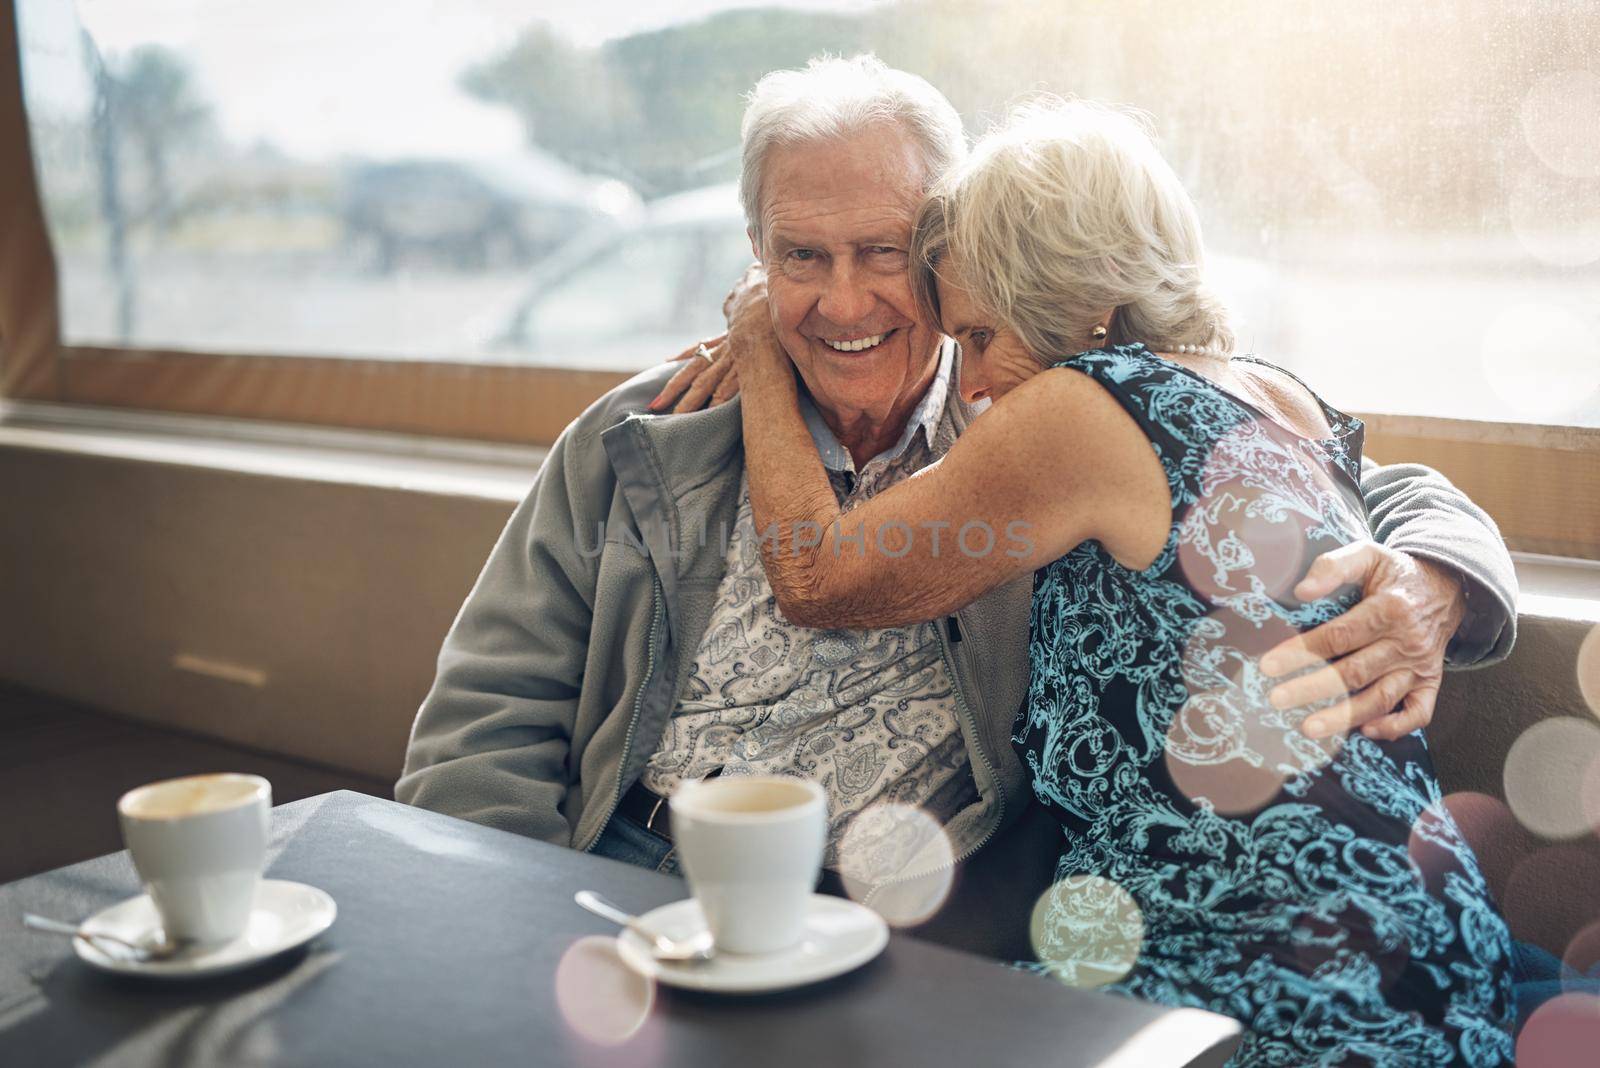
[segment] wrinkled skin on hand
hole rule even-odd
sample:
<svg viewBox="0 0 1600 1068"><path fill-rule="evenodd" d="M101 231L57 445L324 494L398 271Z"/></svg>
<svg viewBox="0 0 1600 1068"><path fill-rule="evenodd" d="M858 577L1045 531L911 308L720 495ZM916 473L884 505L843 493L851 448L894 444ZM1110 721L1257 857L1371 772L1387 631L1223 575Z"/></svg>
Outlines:
<svg viewBox="0 0 1600 1068"><path fill-rule="evenodd" d="M1425 727L1431 720L1443 674L1446 649L1464 617L1466 604L1462 582L1454 570L1365 540L1319 556L1294 593L1305 600L1326 596L1342 585L1359 584L1364 596L1350 611L1277 647L1261 659L1262 670L1279 677L1321 663L1319 669L1277 685L1270 696L1279 708L1292 708L1339 697L1338 703L1306 719L1302 729L1315 738L1360 728L1369 739L1391 740Z"/></svg>
<svg viewBox="0 0 1600 1068"><path fill-rule="evenodd" d="M665 414L697 411L726 401L739 393L737 360L731 358L743 324L745 331L759 328L761 318L769 318L765 270L758 264L752 264L726 297L722 308L731 331L692 345L671 359L685 364L668 382L648 407L650 411ZM709 355L701 355L702 347Z"/></svg>

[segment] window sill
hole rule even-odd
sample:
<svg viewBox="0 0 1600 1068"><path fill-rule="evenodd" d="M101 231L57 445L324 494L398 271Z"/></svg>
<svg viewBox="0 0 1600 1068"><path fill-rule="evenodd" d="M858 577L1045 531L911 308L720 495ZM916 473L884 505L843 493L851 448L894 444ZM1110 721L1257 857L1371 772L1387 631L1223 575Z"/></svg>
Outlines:
<svg viewBox="0 0 1600 1068"><path fill-rule="evenodd" d="M1532 616L1600 624L1600 562L1528 553L1512 553L1519 585L1519 616Z"/></svg>
<svg viewBox="0 0 1600 1068"><path fill-rule="evenodd" d="M411 435L313 428L239 420L161 414L27 402L0 403L0 448L29 449L238 472L256 475L372 487L513 503L522 500L547 451L541 447L490 444Z"/></svg>

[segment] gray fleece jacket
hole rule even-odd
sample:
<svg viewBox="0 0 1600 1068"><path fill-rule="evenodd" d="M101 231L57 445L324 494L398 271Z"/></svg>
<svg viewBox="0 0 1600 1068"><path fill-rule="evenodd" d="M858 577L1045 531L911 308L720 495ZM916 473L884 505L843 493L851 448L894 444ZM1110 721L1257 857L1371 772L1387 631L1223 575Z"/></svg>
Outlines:
<svg viewBox="0 0 1600 1068"><path fill-rule="evenodd" d="M395 798L401 801L573 848L590 849L657 746L711 615L737 507L743 464L739 402L683 416L656 417L640 414L672 371L664 366L642 373L601 398L564 431L506 527L443 643L435 681L416 718ZM1028 803L1026 775L1009 742L1014 719L1028 688L1031 581L1025 577L985 595L938 628L954 684L958 716L980 797L946 827L958 859L972 855ZM1436 472L1414 464L1367 468L1362 484L1375 538L1390 547L1445 562L1469 578L1469 618L1452 649L1451 662L1464 667L1504 657L1513 639L1516 589L1511 562L1492 520ZM972 415L955 399L958 431Z"/></svg>

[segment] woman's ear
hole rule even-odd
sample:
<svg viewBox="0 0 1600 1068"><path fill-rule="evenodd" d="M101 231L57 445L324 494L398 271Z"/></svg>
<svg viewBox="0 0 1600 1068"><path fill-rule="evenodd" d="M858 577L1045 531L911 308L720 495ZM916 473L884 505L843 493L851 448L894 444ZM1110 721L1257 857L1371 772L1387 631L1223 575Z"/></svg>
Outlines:
<svg viewBox="0 0 1600 1068"><path fill-rule="evenodd" d="M1100 315L1097 321L1105 331L1103 343L1113 344L1123 340L1120 329L1120 308L1114 308Z"/></svg>

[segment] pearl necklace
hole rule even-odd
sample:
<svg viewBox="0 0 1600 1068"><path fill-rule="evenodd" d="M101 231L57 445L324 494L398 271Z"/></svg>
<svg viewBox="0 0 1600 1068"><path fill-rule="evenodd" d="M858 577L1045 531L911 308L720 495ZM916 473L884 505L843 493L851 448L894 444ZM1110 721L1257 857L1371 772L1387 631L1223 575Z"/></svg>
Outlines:
<svg viewBox="0 0 1600 1068"><path fill-rule="evenodd" d="M1180 344L1168 350L1180 354L1219 357L1223 357L1227 354L1217 347L1209 345L1204 346L1191 344Z"/></svg>

